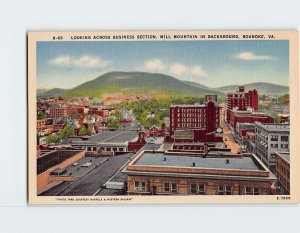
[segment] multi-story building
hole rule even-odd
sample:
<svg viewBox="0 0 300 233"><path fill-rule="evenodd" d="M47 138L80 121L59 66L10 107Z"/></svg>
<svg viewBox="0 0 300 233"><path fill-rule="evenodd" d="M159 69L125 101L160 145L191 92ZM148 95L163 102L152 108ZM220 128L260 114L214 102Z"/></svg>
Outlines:
<svg viewBox="0 0 300 233"><path fill-rule="evenodd" d="M258 94L257 90L254 89L247 92L245 92L245 90L244 86L240 86L238 91L237 91L233 93L228 93L227 96L227 122L229 122L230 121L229 110L231 110L235 108L237 108L238 111L245 111L250 108L257 112L258 108Z"/></svg>
<svg viewBox="0 0 300 233"><path fill-rule="evenodd" d="M46 119L44 118L42 119L37 119L37 132L44 131L42 130L46 129Z"/></svg>
<svg viewBox="0 0 300 233"><path fill-rule="evenodd" d="M217 102L217 95L210 94L212 95L205 95L205 97L204 101L206 102L213 101Z"/></svg>
<svg viewBox="0 0 300 233"><path fill-rule="evenodd" d="M276 177L277 177L280 188L281 193L284 194L290 194L290 154L289 152L285 152L279 153L280 152L275 152L276 156Z"/></svg>
<svg viewBox="0 0 300 233"><path fill-rule="evenodd" d="M108 109L100 109L97 107L90 107L88 111L88 115L98 115L104 118L109 117L110 110Z"/></svg>
<svg viewBox="0 0 300 233"><path fill-rule="evenodd" d="M74 148L87 151L87 152L91 152L98 153L99 151L108 152L123 152L128 151L129 143L131 142L135 142L137 141L139 137L139 133L135 131L101 131L101 132L91 136L86 140L75 140L71 142L71 144Z"/></svg>
<svg viewBox="0 0 300 233"><path fill-rule="evenodd" d="M49 111L49 117L52 118L60 118L67 115L67 109L63 107L53 107L55 108L50 108Z"/></svg>
<svg viewBox="0 0 300 233"><path fill-rule="evenodd" d="M276 163L275 158L275 152L289 152L290 148L289 146L290 128L290 124L264 124L259 122L255 122L255 152L259 157L269 168L273 172L275 172L275 167Z"/></svg>
<svg viewBox="0 0 300 233"><path fill-rule="evenodd" d="M109 109L101 109L99 112L99 116L103 117L104 118L109 117L110 111Z"/></svg>
<svg viewBox="0 0 300 233"><path fill-rule="evenodd" d="M204 142L212 140L213 136L210 135L215 132L220 126L220 111L221 107L214 101L210 101L202 105L172 105L170 108L170 134L171 138L179 140L188 141L193 141Z"/></svg>
<svg viewBox="0 0 300 233"><path fill-rule="evenodd" d="M84 108L82 107L68 107L66 110L66 114L68 115L79 114L83 114L84 112Z"/></svg>
<svg viewBox="0 0 300 233"><path fill-rule="evenodd" d="M211 151L205 154L186 152L177 152L147 151L141 150L123 171L128 177L128 194L131 195L222 195L270 195L275 193L273 189L276 178L260 160L254 154L233 154L229 152L223 152Z"/></svg>
<svg viewBox="0 0 300 233"><path fill-rule="evenodd" d="M239 111L235 108L231 110L227 110L227 121L231 126L232 128L236 129L237 123L253 123L257 121L257 122L268 123L274 123L274 118L262 112L253 112L252 110L244 111Z"/></svg>
<svg viewBox="0 0 300 233"><path fill-rule="evenodd" d="M88 114L89 115L99 115L99 108L97 107L89 107Z"/></svg>

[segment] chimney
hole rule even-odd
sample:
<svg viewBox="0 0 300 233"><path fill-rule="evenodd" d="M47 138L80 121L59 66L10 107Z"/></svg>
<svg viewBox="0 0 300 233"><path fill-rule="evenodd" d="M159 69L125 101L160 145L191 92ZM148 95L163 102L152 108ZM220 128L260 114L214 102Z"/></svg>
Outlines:
<svg viewBox="0 0 300 233"><path fill-rule="evenodd" d="M208 144L206 142L204 145L204 155L206 156L208 153Z"/></svg>
<svg viewBox="0 0 300 233"><path fill-rule="evenodd" d="M239 92L244 92L245 91L245 87L243 86L239 86Z"/></svg>

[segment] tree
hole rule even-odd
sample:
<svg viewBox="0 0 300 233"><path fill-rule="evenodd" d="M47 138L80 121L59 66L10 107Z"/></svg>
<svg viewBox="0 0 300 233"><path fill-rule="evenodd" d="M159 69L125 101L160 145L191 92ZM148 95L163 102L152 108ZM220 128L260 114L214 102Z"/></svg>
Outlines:
<svg viewBox="0 0 300 233"><path fill-rule="evenodd" d="M41 113L37 113L37 119L44 119L45 118L45 114L40 112Z"/></svg>
<svg viewBox="0 0 300 233"><path fill-rule="evenodd" d="M120 110L116 110L115 112L110 115L113 116L118 120L121 120L123 116L121 111Z"/></svg>
<svg viewBox="0 0 300 233"><path fill-rule="evenodd" d="M73 128L69 125L66 126L58 133L59 135L62 140L65 140L70 137L73 133Z"/></svg>
<svg viewBox="0 0 300 233"><path fill-rule="evenodd" d="M110 128L117 129L122 127L121 123L116 119L112 118L109 118L108 123L108 127Z"/></svg>
<svg viewBox="0 0 300 233"><path fill-rule="evenodd" d="M281 119L279 115L275 113L273 114L274 122L276 123L280 123Z"/></svg>
<svg viewBox="0 0 300 233"><path fill-rule="evenodd" d="M49 143L57 143L62 139L58 136L60 135L55 135L57 134L53 135L50 135L46 137L46 142Z"/></svg>
<svg viewBox="0 0 300 233"><path fill-rule="evenodd" d="M79 130L80 135L83 135L81 136L86 135L91 135L91 130L90 129L85 127L86 126L81 126Z"/></svg>

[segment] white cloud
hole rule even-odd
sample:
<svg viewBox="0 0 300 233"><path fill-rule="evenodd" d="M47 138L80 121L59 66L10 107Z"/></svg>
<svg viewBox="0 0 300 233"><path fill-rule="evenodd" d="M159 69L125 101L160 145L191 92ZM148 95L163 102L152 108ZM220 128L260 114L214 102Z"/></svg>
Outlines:
<svg viewBox="0 0 300 233"><path fill-rule="evenodd" d="M96 68L103 67L109 64L110 62L103 59L99 57L90 55L83 55L79 57L74 57L67 55L62 55L64 56L59 56L52 59L49 62L54 65L68 67L90 68Z"/></svg>
<svg viewBox="0 0 300 233"><path fill-rule="evenodd" d="M203 76L205 73L204 69L200 66L199 65L193 66L188 66L178 63L174 63L176 64L171 65L169 70L171 74L178 75L184 75L199 76Z"/></svg>
<svg viewBox="0 0 300 233"><path fill-rule="evenodd" d="M144 63L144 64L147 70L148 69L150 71L160 71L164 69L164 66L161 60L157 59L151 59L153 60L149 60Z"/></svg>
<svg viewBox="0 0 300 233"><path fill-rule="evenodd" d="M273 57L265 55L258 55L252 52L242 52L240 53L235 55L234 57L237 59L252 61L259 60L269 60L273 59Z"/></svg>
<svg viewBox="0 0 300 233"><path fill-rule="evenodd" d="M188 68L184 65L179 63L177 63L170 66L170 72L173 74L178 75L183 74L188 72Z"/></svg>
<svg viewBox="0 0 300 233"><path fill-rule="evenodd" d="M191 72L193 75L200 76L204 75L205 73L202 67L200 66L194 66L193 68L192 66Z"/></svg>

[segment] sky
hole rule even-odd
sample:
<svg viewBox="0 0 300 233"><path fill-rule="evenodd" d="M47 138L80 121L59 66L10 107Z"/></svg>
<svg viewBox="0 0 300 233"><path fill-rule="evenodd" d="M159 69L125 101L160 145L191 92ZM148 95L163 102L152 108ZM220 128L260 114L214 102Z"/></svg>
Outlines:
<svg viewBox="0 0 300 233"><path fill-rule="evenodd" d="M80 42L76 41L60 42L37 42L37 88L53 88L55 87L69 89L88 81L96 78L105 73L113 71L137 71L167 74L181 80L196 82L211 87L217 87L231 85L237 85L255 82L265 82L283 85L288 85L289 75L289 44L287 40L240 41L230 40L225 41L134 41Z"/></svg>

